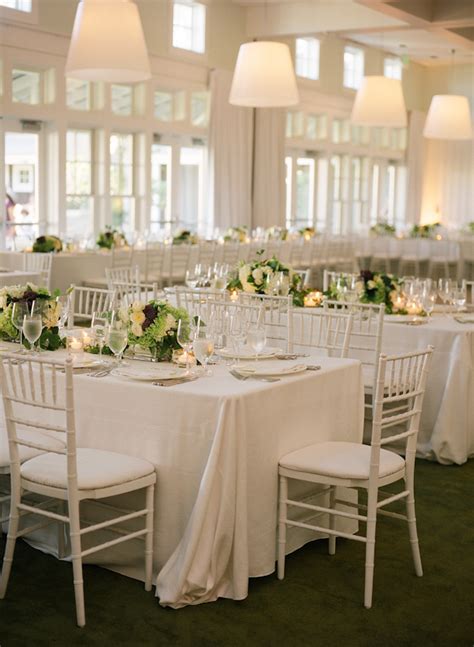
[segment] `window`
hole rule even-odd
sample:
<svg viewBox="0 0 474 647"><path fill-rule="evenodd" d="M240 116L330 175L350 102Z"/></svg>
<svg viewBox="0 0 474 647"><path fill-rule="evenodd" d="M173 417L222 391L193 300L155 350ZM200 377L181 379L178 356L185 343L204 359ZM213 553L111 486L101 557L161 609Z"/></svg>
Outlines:
<svg viewBox="0 0 474 647"><path fill-rule="evenodd" d="M133 114L133 87L126 85L115 85L114 83L111 87L111 109L114 114L122 116L129 116Z"/></svg>
<svg viewBox="0 0 474 647"><path fill-rule="evenodd" d="M306 117L306 138L310 140L323 140L327 138L327 114L314 115L316 114L308 114Z"/></svg>
<svg viewBox="0 0 474 647"><path fill-rule="evenodd" d="M87 130L68 130L66 146L66 231L69 236L84 237L93 231L92 184L92 132Z"/></svg>
<svg viewBox="0 0 474 647"><path fill-rule="evenodd" d="M362 50L358 48L350 46L346 46L344 49L344 79L343 81L344 87L357 90L360 86L364 75L364 54Z"/></svg>
<svg viewBox="0 0 474 647"><path fill-rule="evenodd" d="M194 230L201 228L204 223L202 223L204 207L203 203L204 191L204 157L205 149L201 146L194 146L192 147L181 147L179 159L179 225L189 229Z"/></svg>
<svg viewBox="0 0 474 647"><path fill-rule="evenodd" d="M291 156L287 156L285 160L286 166L286 221L288 227L302 228L308 226L312 226L314 222L314 206L316 171L316 159L312 157L306 157L300 156L294 152Z"/></svg>
<svg viewBox="0 0 474 647"><path fill-rule="evenodd" d="M130 230L134 228L134 209L133 184L134 163L133 165L134 149L133 135L113 133L110 138L110 187L112 214L112 226Z"/></svg>
<svg viewBox="0 0 474 647"><path fill-rule="evenodd" d="M191 122L193 126L201 127L204 128L208 126L209 120L209 91L198 91L191 93Z"/></svg>
<svg viewBox="0 0 474 647"><path fill-rule="evenodd" d="M400 80L402 79L403 65L401 60L397 58L384 58L384 76L388 78Z"/></svg>
<svg viewBox="0 0 474 647"><path fill-rule="evenodd" d="M66 78L66 99L67 107L74 110L82 110L86 111L91 109L91 86L90 82L72 78Z"/></svg>
<svg viewBox="0 0 474 647"><path fill-rule="evenodd" d="M320 44L318 40L314 38L306 37L308 38L296 38L295 45L295 62L296 74L301 77L316 80L319 78L319 54Z"/></svg>
<svg viewBox="0 0 474 647"><path fill-rule="evenodd" d="M22 103L32 105L36 105L41 103L41 76L40 72L20 69L12 69L12 99L14 103Z"/></svg>
<svg viewBox="0 0 474 647"><path fill-rule="evenodd" d="M28 12L28 13L32 11L32 4L31 0L0 0L0 6L19 11Z"/></svg>
<svg viewBox="0 0 474 647"><path fill-rule="evenodd" d="M152 168L151 174L152 188L152 201L150 225L150 229L152 233L156 233L161 229L171 224L171 176L172 150L171 146L167 146L154 143L152 146L151 160Z"/></svg>
<svg viewBox="0 0 474 647"><path fill-rule="evenodd" d="M173 32L172 41L173 47L187 50L198 53L204 53L205 49L205 32L206 10L204 5L179 2L174 2L173 9Z"/></svg>
<svg viewBox="0 0 474 647"><path fill-rule="evenodd" d="M186 93L183 91L170 92L172 91L163 91L159 90L154 93L154 116L159 120L164 122L183 121L186 116Z"/></svg>

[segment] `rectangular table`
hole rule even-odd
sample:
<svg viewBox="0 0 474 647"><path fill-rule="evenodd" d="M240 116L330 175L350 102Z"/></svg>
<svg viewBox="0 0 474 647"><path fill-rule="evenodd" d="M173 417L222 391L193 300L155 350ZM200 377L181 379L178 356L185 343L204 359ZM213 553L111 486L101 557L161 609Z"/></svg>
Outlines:
<svg viewBox="0 0 474 647"><path fill-rule="evenodd" d="M121 452L146 459L157 465L157 484L154 554L157 589L161 604L175 607L215 600L219 597L244 599L248 591L248 578L272 573L275 569L278 483L277 474L278 460L282 455L315 442L329 440L361 441L363 422L363 384L361 367L358 361L309 357L304 362L321 364L322 371L290 376L271 384L250 380L241 382L232 377L224 365L214 366L214 376L173 387L159 387L118 377L94 378L83 375L75 375L78 445ZM133 577L143 579L143 549L139 542L129 542L91 556L91 561ZM289 535L288 553L316 537L305 530L294 528ZM55 552L54 535L42 535L37 540L43 550Z"/></svg>
<svg viewBox="0 0 474 647"><path fill-rule="evenodd" d="M7 286L18 285L24 285L27 283L32 283L36 285L40 284L41 278L39 273L22 271L10 271L8 272L0 272L0 288Z"/></svg>

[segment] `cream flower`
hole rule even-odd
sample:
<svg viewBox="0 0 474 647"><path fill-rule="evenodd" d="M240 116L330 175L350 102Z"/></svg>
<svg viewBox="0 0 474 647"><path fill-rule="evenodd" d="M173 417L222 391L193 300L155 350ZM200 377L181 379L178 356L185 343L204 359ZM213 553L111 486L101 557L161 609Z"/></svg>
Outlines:
<svg viewBox="0 0 474 647"><path fill-rule="evenodd" d="M165 328L168 332L176 327L176 320L174 316L172 314L168 313L166 316L166 321Z"/></svg>
<svg viewBox="0 0 474 647"><path fill-rule="evenodd" d="M375 281L371 280L370 279L367 283L367 287L368 289L372 289L376 288L376 284Z"/></svg>
<svg viewBox="0 0 474 647"><path fill-rule="evenodd" d="M250 273L250 268L249 266L245 264L239 270L239 280L243 286L247 281L248 277Z"/></svg>
<svg viewBox="0 0 474 647"><path fill-rule="evenodd" d="M249 283L245 281L245 282L242 283L243 289L244 292L251 293L255 293L256 291L256 286L253 284Z"/></svg>
<svg viewBox="0 0 474 647"><path fill-rule="evenodd" d="M138 301L134 301L132 305L132 311L137 312L143 311L145 306L145 304Z"/></svg>
<svg viewBox="0 0 474 647"><path fill-rule="evenodd" d="M119 310L119 319L124 322L127 323L129 320L129 315L128 308L126 307L121 307Z"/></svg>
<svg viewBox="0 0 474 647"><path fill-rule="evenodd" d="M131 327L131 331L133 335L137 337L141 337L143 334L143 330L140 324L136 323L133 323Z"/></svg>
<svg viewBox="0 0 474 647"><path fill-rule="evenodd" d="M146 319L145 315L143 311L133 311L130 315L130 321L132 322L132 326L136 324L141 326L141 325L145 320Z"/></svg>
<svg viewBox="0 0 474 647"><path fill-rule="evenodd" d="M263 281L263 276L264 276L262 268L255 268L252 273L252 276L256 284L261 284Z"/></svg>

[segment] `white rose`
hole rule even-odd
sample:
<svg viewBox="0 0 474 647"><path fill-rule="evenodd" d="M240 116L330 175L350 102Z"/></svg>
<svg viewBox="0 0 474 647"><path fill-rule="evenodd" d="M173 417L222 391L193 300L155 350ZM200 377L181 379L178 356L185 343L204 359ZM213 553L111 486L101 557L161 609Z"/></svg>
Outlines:
<svg viewBox="0 0 474 647"><path fill-rule="evenodd" d="M133 335L137 337L141 337L143 335L143 331L141 325L137 323L133 323L131 327L131 331Z"/></svg>
<svg viewBox="0 0 474 647"><path fill-rule="evenodd" d="M7 306L7 298L3 296L0 296L0 309L4 310Z"/></svg>
<svg viewBox="0 0 474 647"><path fill-rule="evenodd" d="M358 281L355 285L356 292L360 294L364 291L364 284L362 281Z"/></svg>
<svg viewBox="0 0 474 647"><path fill-rule="evenodd" d="M168 313L166 317L166 330L169 331L175 328L176 326L176 320L172 314Z"/></svg>
<svg viewBox="0 0 474 647"><path fill-rule="evenodd" d="M371 280L369 280L367 284L367 288L370 289L372 289L376 288L376 284L375 281Z"/></svg>
<svg viewBox="0 0 474 647"><path fill-rule="evenodd" d="M130 320L132 324L136 324L140 325L144 322L146 317L145 316L143 311L132 311L131 315L130 316Z"/></svg>
<svg viewBox="0 0 474 647"><path fill-rule="evenodd" d="M132 305L132 311L136 312L143 311L144 307L144 304L138 301L134 301Z"/></svg>
<svg viewBox="0 0 474 647"><path fill-rule="evenodd" d="M247 281L250 271L250 269L248 265L243 265L239 270L239 280L243 286Z"/></svg>
<svg viewBox="0 0 474 647"><path fill-rule="evenodd" d="M261 268L257 268L253 270L252 275L256 284L262 284L264 275L262 270Z"/></svg>
<svg viewBox="0 0 474 647"><path fill-rule="evenodd" d="M121 307L119 310L119 319L125 323L129 321L129 317L128 308L126 307Z"/></svg>
<svg viewBox="0 0 474 647"><path fill-rule="evenodd" d="M266 265L263 269L264 274L268 275L273 273L273 271L271 267L267 266Z"/></svg>
<svg viewBox="0 0 474 647"><path fill-rule="evenodd" d="M251 293L255 293L256 291L256 286L247 282L243 282L242 284L244 292Z"/></svg>

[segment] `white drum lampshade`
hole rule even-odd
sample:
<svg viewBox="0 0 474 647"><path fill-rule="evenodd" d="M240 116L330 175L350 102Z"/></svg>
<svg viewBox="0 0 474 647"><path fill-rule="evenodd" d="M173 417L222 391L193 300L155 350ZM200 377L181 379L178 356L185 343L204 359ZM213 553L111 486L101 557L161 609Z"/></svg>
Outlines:
<svg viewBox="0 0 474 647"><path fill-rule="evenodd" d="M358 125L381 127L407 127L407 115L401 81L383 76L365 76L354 100L351 116L351 122Z"/></svg>
<svg viewBox="0 0 474 647"><path fill-rule="evenodd" d="M428 138L451 140L467 140L472 138L472 127L469 102L467 96L457 95L433 95L424 128L423 135Z"/></svg>
<svg viewBox="0 0 474 647"><path fill-rule="evenodd" d="M297 104L299 100L297 85L289 48L286 44L266 41L259 41L242 44L240 47L234 72L233 80L229 98L230 103L238 106L268 108L273 107L284 107Z"/></svg>
<svg viewBox="0 0 474 647"><path fill-rule="evenodd" d="M134 82L143 81L151 77L150 66L139 12L135 3L128 0L81 0L77 8L65 72L67 76L91 81L122 82Z"/></svg>

